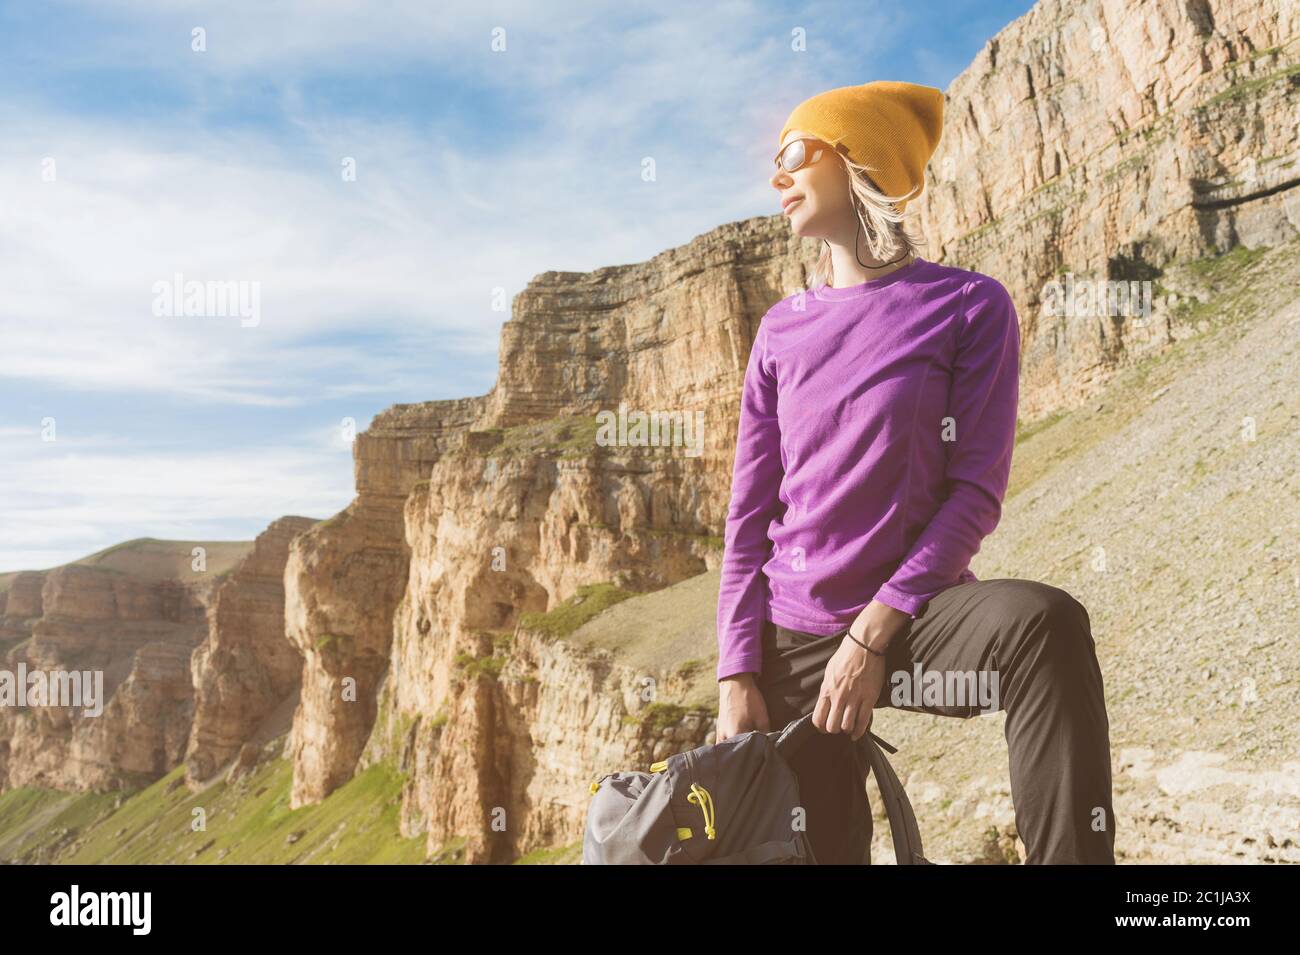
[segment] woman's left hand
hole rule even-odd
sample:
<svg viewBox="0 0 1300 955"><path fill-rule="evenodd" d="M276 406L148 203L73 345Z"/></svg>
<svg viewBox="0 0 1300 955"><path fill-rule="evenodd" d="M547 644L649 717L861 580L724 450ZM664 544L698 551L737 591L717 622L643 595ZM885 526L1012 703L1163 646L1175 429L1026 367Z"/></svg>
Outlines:
<svg viewBox="0 0 1300 955"><path fill-rule="evenodd" d="M870 653L846 634L836 652L828 662L824 674L821 690L812 721L819 730L829 733L848 732L856 742L868 731L872 721L874 705L878 699L886 677L886 659ZM882 650L912 618L907 614L873 600L855 620L850 629L851 634L874 649Z"/></svg>

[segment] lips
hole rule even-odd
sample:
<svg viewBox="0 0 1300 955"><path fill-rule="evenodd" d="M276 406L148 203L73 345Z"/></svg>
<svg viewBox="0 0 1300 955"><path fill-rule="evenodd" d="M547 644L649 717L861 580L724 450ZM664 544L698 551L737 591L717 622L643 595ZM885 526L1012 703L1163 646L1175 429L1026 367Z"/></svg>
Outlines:
<svg viewBox="0 0 1300 955"><path fill-rule="evenodd" d="M783 205L783 213L788 213L798 202L802 201L803 197L795 197L786 201Z"/></svg>

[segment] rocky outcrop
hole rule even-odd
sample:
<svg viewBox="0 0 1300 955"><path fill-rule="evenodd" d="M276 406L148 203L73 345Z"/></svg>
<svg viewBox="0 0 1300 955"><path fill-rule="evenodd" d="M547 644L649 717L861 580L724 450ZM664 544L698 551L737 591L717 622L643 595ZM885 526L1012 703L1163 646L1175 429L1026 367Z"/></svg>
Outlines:
<svg viewBox="0 0 1300 955"><path fill-rule="evenodd" d="M8 651L4 668L13 673L77 671L103 682L97 716L82 705L34 705L0 710L0 748L5 752L3 788L30 785L73 790L105 790L152 780L177 764L183 755L190 722L192 696L188 658L204 631L204 603L213 581L206 575L193 582L141 579L112 569L74 564L46 572L41 598L42 615L31 623L31 638Z"/></svg>
<svg viewBox="0 0 1300 955"><path fill-rule="evenodd" d="M190 673L190 656L207 631L206 616L215 588L251 546L245 542L164 541L146 538L125 542L78 561L46 571L17 573L4 576L5 600L0 622L1 678L16 695L0 708L0 791L25 784L74 791L115 789L146 784L176 766L185 754L191 727L194 693ZM17 698L17 684L31 681L33 675L60 678L80 694L75 698Z"/></svg>
<svg viewBox="0 0 1300 955"><path fill-rule="evenodd" d="M393 613L406 585L408 553L401 514L407 493L447 448L459 442L481 408L482 398L395 407L378 416L353 445L358 496L346 510L297 538L292 544L285 576L286 634L304 660L300 701L289 742L295 768L291 800L294 807L319 799L351 777L374 720L378 685L388 665Z"/></svg>
<svg viewBox="0 0 1300 955"><path fill-rule="evenodd" d="M643 595L618 594L622 601L608 608L586 586L551 613L526 615L515 629L471 632L453 640L423 641L427 659L421 661L417 645L403 641L394 647L402 662L389 674L378 725L362 762L386 759L407 775L401 818L404 833L426 832L429 854L456 843L469 863L505 863L534 850L571 844L583 826L591 781L606 772L649 763L707 742L714 729L716 694L711 661L715 642L711 625L701 627L701 613L716 596L718 576L715 572L695 574L677 585ZM600 604L584 625L570 618L586 601ZM714 565L717 551L695 542ZM444 658L438 652L453 642L458 650Z"/></svg>
<svg viewBox="0 0 1300 955"><path fill-rule="evenodd" d="M0 653L14 644L30 637L32 624L42 615L42 590L45 579L45 572L29 572L9 574L8 588L0 597L4 601L0 606Z"/></svg>
<svg viewBox="0 0 1300 955"><path fill-rule="evenodd" d="M1022 417L1077 404L1134 354L1167 344L1170 330L1160 316L1145 323L1081 309L1077 315L1046 315L1044 286L1066 274L1088 281L1157 281L1165 265L1231 249L1282 244L1300 231L1300 68L1297 64L1300 7L1289 0L1044 0L996 35L948 89L943 138L929 167L920 218L935 258L998 277L1014 297L1022 322Z"/></svg>
<svg viewBox="0 0 1300 955"><path fill-rule="evenodd" d="M194 691L194 720L185 758L187 777L192 786L207 780L246 746L282 733L285 727L271 727L259 736L264 721L276 714L291 713L296 705L302 670L302 656L285 635L284 576L291 542L318 522L306 517L287 517L277 520L257 537L251 553L220 581L207 614L207 639L195 650L191 662Z"/></svg>

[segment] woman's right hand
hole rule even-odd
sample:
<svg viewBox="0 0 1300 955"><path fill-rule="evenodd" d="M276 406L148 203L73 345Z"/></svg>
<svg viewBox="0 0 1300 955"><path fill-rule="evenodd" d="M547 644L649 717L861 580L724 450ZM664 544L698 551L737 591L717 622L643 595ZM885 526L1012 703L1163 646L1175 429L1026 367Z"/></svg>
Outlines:
<svg viewBox="0 0 1300 955"><path fill-rule="evenodd" d="M720 743L732 736L754 730L770 732L769 718L765 701L754 673L740 673L719 681L720 696L716 738L715 742Z"/></svg>

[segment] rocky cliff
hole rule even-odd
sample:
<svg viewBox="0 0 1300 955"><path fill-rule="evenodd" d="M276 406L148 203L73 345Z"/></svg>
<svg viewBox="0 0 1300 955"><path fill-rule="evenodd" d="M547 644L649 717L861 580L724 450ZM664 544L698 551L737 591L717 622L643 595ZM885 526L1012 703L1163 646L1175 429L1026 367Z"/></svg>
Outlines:
<svg viewBox="0 0 1300 955"><path fill-rule="evenodd" d="M409 552L403 527L404 498L446 449L461 442L484 402L481 398L395 407L376 417L367 431L356 438L354 452L357 497L347 509L298 538L291 548L285 576L287 636L304 659L300 702L289 743L295 764L292 803L295 807L319 798L350 778L375 717L378 684L387 670L394 610L406 586Z"/></svg>
<svg viewBox="0 0 1300 955"><path fill-rule="evenodd" d="M1300 111L1296 37L1300 30L1300 7L1291 0L1043 0L993 38L948 89L943 137L929 169L920 216L935 258L998 277L1013 295L1022 321L1022 416L1031 417L1080 402L1134 354L1166 345L1171 334L1161 319L1143 323L1107 315L1042 315L1044 285L1069 273L1078 279L1125 282L1157 279L1165 265L1233 248L1280 244L1300 231Z"/></svg>
<svg viewBox="0 0 1300 955"><path fill-rule="evenodd" d="M192 714L191 653L206 631L205 610L218 579L244 554L246 544L142 540L128 542L79 561L43 572L10 574L0 634L5 669L17 683L24 672L99 674L103 691L97 705L87 697L75 707L53 699L0 708L0 790L30 785L77 790L105 790L149 782L179 763L185 752Z"/></svg>
<svg viewBox="0 0 1300 955"><path fill-rule="evenodd" d="M298 700L302 661L296 647L285 636L284 579L289 549L293 539L318 523L310 518L286 517L274 522L254 541L252 551L218 582L207 610L207 638L194 652L190 661L194 694L194 716L185 757L188 782L194 785L204 782L248 745L257 746L285 731Z"/></svg>
<svg viewBox="0 0 1300 955"><path fill-rule="evenodd" d="M1115 781L1118 859L1122 862L1300 862L1300 766L1294 758L1300 649L1292 639L1300 609L1294 534L1300 397L1289 385L1300 373L1299 239L1272 249L1244 250L1169 267L1162 279L1185 300L1171 320L1177 340L1160 355L1124 369L1088 404L1032 423L1021 430L1002 523L975 560L980 577L1026 576L1064 587L1087 605L1106 683ZM715 569L641 595L611 583L584 585L548 611L524 613L514 627L476 629L447 662L399 632L359 774L316 803L288 812L293 767L284 736L263 746L244 742L223 785L182 792L183 766L128 799L32 790L0 795L0 860L36 862L254 862L577 861L590 779L613 768L633 768L704 742L713 730L714 615L718 577ZM901 749L893 759L915 803L929 857L944 862L1000 863L1023 859L1008 786L1003 714L965 721L880 709L872 728ZM893 858L880 804L874 793L877 862ZM429 695L399 711L391 694L398 685ZM191 831L192 812L200 806L209 814L206 832ZM498 574L510 567L509 553L494 553ZM412 571L425 563L413 546Z"/></svg>

